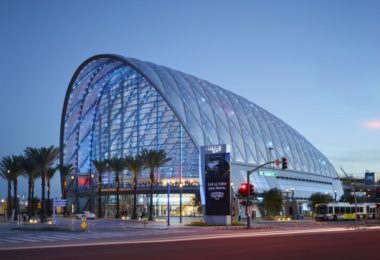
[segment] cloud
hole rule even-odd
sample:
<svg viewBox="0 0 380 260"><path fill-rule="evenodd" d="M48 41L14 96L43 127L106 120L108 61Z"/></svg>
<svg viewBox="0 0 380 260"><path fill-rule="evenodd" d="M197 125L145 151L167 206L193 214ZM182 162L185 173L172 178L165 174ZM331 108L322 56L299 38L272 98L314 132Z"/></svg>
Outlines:
<svg viewBox="0 0 380 260"><path fill-rule="evenodd" d="M370 129L380 129L380 120L371 120L364 122L364 127Z"/></svg>

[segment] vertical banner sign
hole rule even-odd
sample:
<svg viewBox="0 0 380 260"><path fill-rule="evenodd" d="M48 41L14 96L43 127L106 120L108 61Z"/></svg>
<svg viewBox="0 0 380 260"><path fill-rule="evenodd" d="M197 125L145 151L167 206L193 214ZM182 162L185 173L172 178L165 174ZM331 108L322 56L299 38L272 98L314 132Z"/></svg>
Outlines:
<svg viewBox="0 0 380 260"><path fill-rule="evenodd" d="M215 145L211 146L204 146L204 181L205 195L205 211L206 215L223 216L231 215L230 214L230 154L231 153L227 152L226 145Z"/></svg>

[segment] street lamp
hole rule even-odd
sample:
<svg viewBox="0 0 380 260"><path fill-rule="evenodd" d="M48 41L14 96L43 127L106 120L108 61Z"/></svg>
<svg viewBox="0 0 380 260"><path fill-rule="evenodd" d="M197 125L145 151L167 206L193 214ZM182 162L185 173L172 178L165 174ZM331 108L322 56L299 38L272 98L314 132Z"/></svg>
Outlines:
<svg viewBox="0 0 380 260"><path fill-rule="evenodd" d="M334 190L334 201L337 202L337 190Z"/></svg>
<svg viewBox="0 0 380 260"><path fill-rule="evenodd" d="M72 200L71 206L71 210L73 216L75 212L74 202ZM74 185L74 188L75 196L77 196L77 186L74 184L76 183L70 185ZM71 177L72 182L76 181L75 180L75 176L73 174Z"/></svg>
<svg viewBox="0 0 380 260"><path fill-rule="evenodd" d="M286 192L286 199L288 202L289 198L289 190L287 187Z"/></svg>
<svg viewBox="0 0 380 260"><path fill-rule="evenodd" d="M170 182L171 181L167 180L167 225L170 226Z"/></svg>
<svg viewBox="0 0 380 260"><path fill-rule="evenodd" d="M90 177L91 177L90 182L90 205L89 203L90 207L90 211L92 211L93 201L94 203L93 195L94 197L93 190L93 184L94 174L91 174Z"/></svg>
<svg viewBox="0 0 380 260"><path fill-rule="evenodd" d="M234 183L232 181L230 184L230 207L231 223L233 219L234 214L235 216L236 214L236 209L234 208L233 201L233 196L234 192L233 187Z"/></svg>
<svg viewBox="0 0 380 260"><path fill-rule="evenodd" d="M180 223L182 223L182 189L183 185L181 181L179 185L180 189L180 202L179 200L180 206L179 204L180 210Z"/></svg>
<svg viewBox="0 0 380 260"><path fill-rule="evenodd" d="M291 194L292 198L291 196L292 202L292 218L295 219L295 212L296 208L295 208L294 193L294 187L292 187L291 190Z"/></svg>

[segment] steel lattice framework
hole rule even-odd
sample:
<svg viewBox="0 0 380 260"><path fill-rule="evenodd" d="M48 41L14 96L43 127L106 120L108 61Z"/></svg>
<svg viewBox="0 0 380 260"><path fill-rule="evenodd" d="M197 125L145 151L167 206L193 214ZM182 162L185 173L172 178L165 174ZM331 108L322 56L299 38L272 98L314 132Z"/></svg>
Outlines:
<svg viewBox="0 0 380 260"><path fill-rule="evenodd" d="M125 156L138 153L142 148L155 149L164 149L173 160L160 169L160 176L169 178L180 175L184 178L198 178L198 152L201 145L230 144L232 148L231 158L233 162L257 165L269 160L267 150L269 145L273 147L274 156L278 158L284 156L288 158L288 166L290 170L336 179L337 174L327 158L294 129L262 108L244 98L213 84L190 75L165 67L131 58L127 58L115 55L99 55L86 60L76 71L67 90L62 115L60 144L61 150L61 162L75 164L79 174L87 174L94 171L91 160Z"/></svg>

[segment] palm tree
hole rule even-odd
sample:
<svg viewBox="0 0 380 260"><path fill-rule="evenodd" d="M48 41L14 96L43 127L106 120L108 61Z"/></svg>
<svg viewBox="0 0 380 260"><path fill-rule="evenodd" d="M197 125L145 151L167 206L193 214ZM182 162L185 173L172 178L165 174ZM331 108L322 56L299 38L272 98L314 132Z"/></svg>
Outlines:
<svg viewBox="0 0 380 260"><path fill-rule="evenodd" d="M28 177L28 215L30 219L34 214L33 209L34 209L33 205L34 191L34 184L35 178L37 178L39 173L38 171L38 167L35 163L35 162L31 160L26 157L23 157L22 164L23 169L25 173L26 177Z"/></svg>
<svg viewBox="0 0 380 260"><path fill-rule="evenodd" d="M167 162L169 162L172 158L168 158L165 151L161 149L162 150L156 150L150 149L152 150L143 149L141 153L145 167L150 169L150 195L149 216L149 220L153 220L153 185L155 181L155 177L154 173L155 169L156 169L162 166Z"/></svg>
<svg viewBox="0 0 380 260"><path fill-rule="evenodd" d="M13 201L15 211L14 218L16 221L19 213L18 194L17 196L18 190L18 178L23 172L22 163L23 157L21 156L13 156L15 155L11 156L11 160L9 166L9 168L11 176L13 182L14 196L14 203Z"/></svg>
<svg viewBox="0 0 380 260"><path fill-rule="evenodd" d="M94 165L98 174L98 216L101 217L101 200L102 182L102 176L103 174L106 170L108 166L107 161L101 160L93 160L92 162Z"/></svg>
<svg viewBox="0 0 380 260"><path fill-rule="evenodd" d="M133 210L132 219L137 219L137 185L139 176L141 171L143 167L142 158L139 154L135 156L127 156L125 159L126 164L126 168L133 174L133 196L134 194Z"/></svg>
<svg viewBox="0 0 380 260"><path fill-rule="evenodd" d="M101 160L93 160L92 162L95 167L98 174L98 216L101 217L101 200L102 182L102 176L104 172L105 172L108 166L107 161Z"/></svg>
<svg viewBox="0 0 380 260"><path fill-rule="evenodd" d="M57 167L60 173L61 179L62 189L63 199L66 199L67 195L67 176L72 173L75 169L73 165L71 164L59 164L58 167ZM67 206L65 206L64 209L64 216L66 216L67 210Z"/></svg>
<svg viewBox="0 0 380 260"><path fill-rule="evenodd" d="M62 188L62 194L63 199L66 199L67 195L67 179L66 179L68 175L72 173L75 169L73 165L71 164L61 164L57 166L58 171L59 170L61 178L61 181L63 185Z"/></svg>
<svg viewBox="0 0 380 260"><path fill-rule="evenodd" d="M116 211L115 218L119 218L120 216L119 210L120 210L119 192L120 186L120 181L119 176L120 174L126 167L124 158L118 158L114 157L108 160L107 161L109 166L111 170L115 172L115 176L116 192Z"/></svg>
<svg viewBox="0 0 380 260"><path fill-rule="evenodd" d="M57 157L59 153L59 149L55 147L53 145L49 147L45 147L37 148L28 147L24 150L25 154L28 158L36 163L40 172L41 180L41 221L43 224L45 217L45 212L46 208L45 201L45 193L46 179L48 168L52 165L54 161Z"/></svg>
<svg viewBox="0 0 380 260"><path fill-rule="evenodd" d="M48 204L47 209L48 215L50 218L51 214L51 205L50 196L51 188L50 181L53 177L57 169L56 167L49 167L46 173L47 185L47 198Z"/></svg>
<svg viewBox="0 0 380 260"><path fill-rule="evenodd" d="M3 179L7 180L8 186L7 206L7 216L8 220L11 216L12 206L11 196L12 180L13 176L12 176L10 168L11 168L12 158L9 156L5 156L7 157L3 157L0 163L0 174Z"/></svg>

